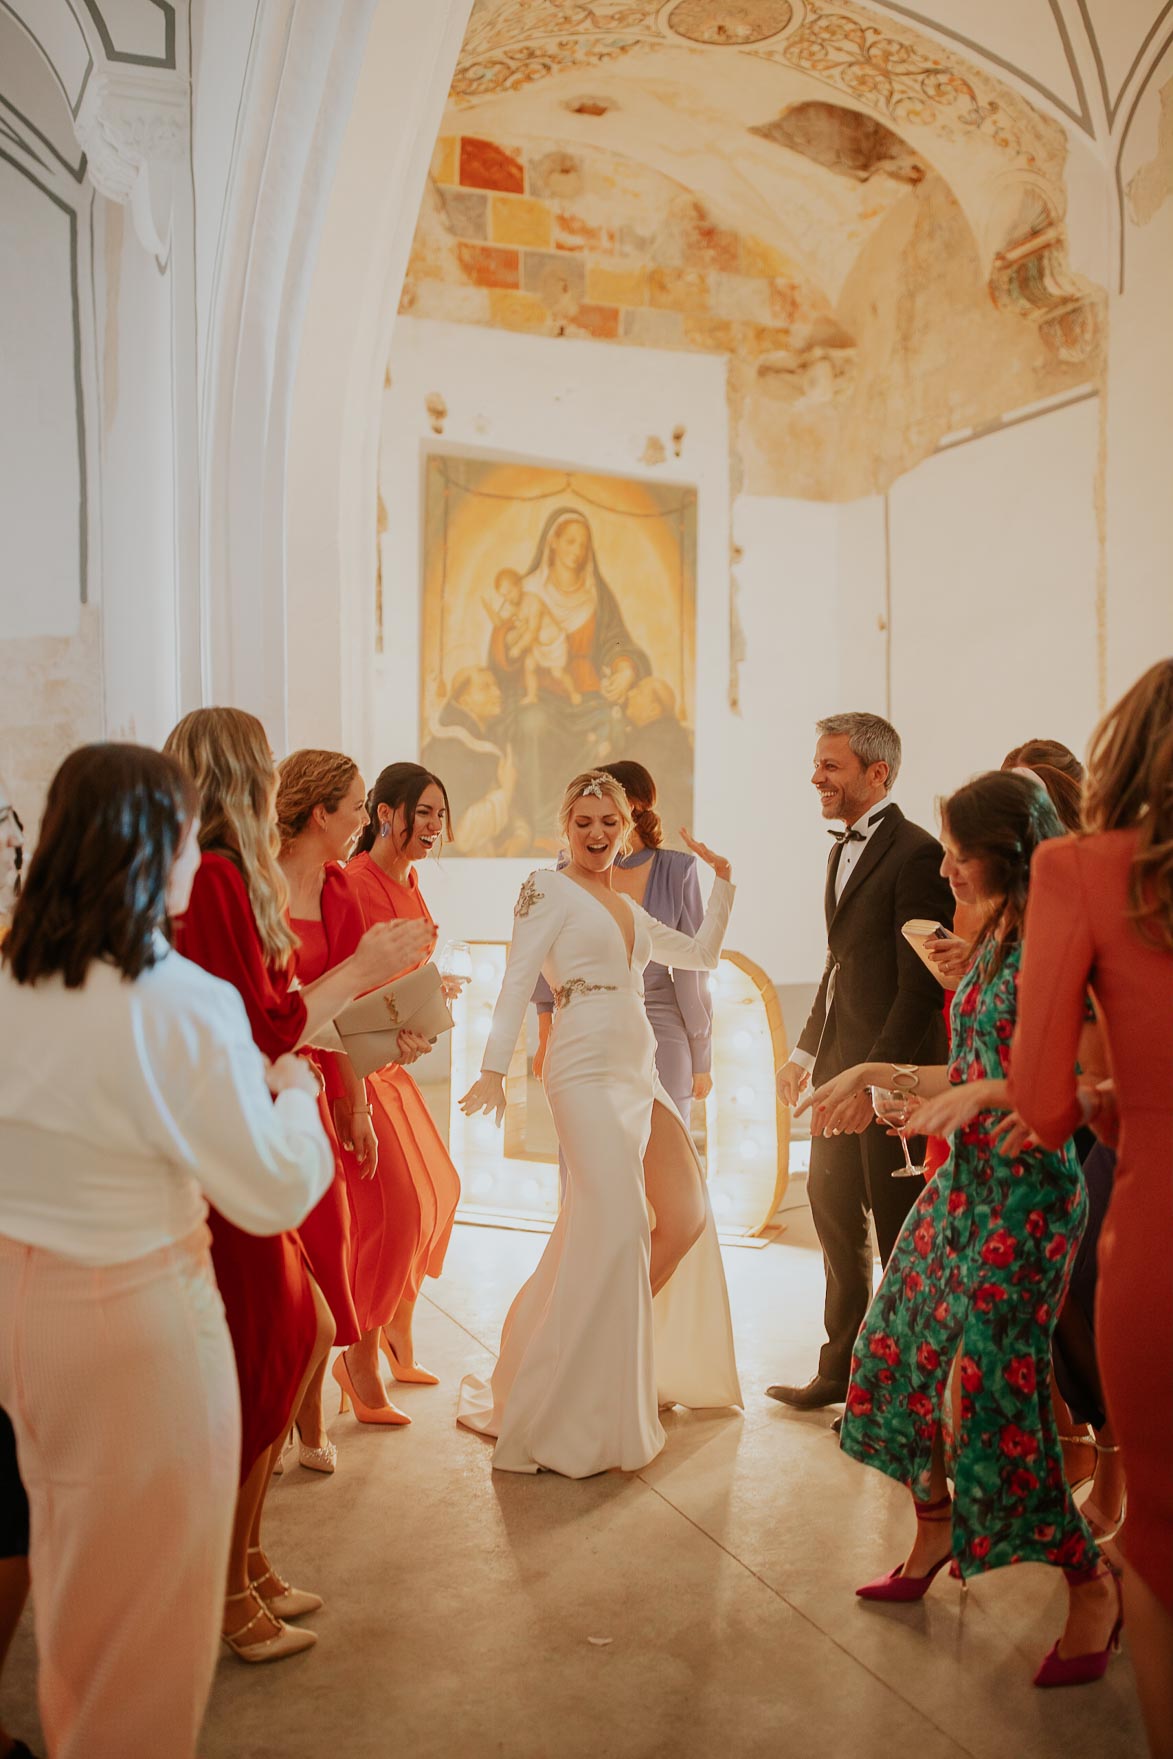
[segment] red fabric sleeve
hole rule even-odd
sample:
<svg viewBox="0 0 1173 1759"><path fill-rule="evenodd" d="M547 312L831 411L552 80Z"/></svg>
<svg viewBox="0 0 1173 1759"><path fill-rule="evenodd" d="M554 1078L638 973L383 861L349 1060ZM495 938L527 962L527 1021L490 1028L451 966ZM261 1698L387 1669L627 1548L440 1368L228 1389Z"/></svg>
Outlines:
<svg viewBox="0 0 1173 1759"><path fill-rule="evenodd" d="M325 867L321 901L322 920L328 947L328 969L332 969L355 952L365 930L363 915L356 893L343 868L333 862Z"/></svg>
<svg viewBox="0 0 1173 1759"><path fill-rule="evenodd" d="M266 963L244 878L230 859L211 851L204 855L193 885L187 913L175 923L176 950L196 964L233 985L242 997L256 1045L271 1060L295 1048L305 1031L306 1005L300 994L289 989L291 972L275 970Z"/></svg>
<svg viewBox="0 0 1173 1759"><path fill-rule="evenodd" d="M1012 1041L1010 1079L1012 1104L1044 1147L1058 1150L1084 1120L1077 1096L1076 1063L1095 951L1084 897L1077 842L1071 838L1044 843L1033 855L1019 983L1017 1027Z"/></svg>

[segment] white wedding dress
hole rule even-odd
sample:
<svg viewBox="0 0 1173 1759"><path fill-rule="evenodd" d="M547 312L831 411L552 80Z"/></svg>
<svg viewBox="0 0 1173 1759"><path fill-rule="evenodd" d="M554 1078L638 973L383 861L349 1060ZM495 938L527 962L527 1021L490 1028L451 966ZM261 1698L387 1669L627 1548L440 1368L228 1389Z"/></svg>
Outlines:
<svg viewBox="0 0 1173 1759"><path fill-rule="evenodd" d="M508 964L482 1067L505 1075L540 970L555 993L556 1018L545 1065L545 1087L567 1168L566 1198L539 1264L516 1298L505 1321L498 1364L489 1381L466 1376L459 1393L458 1422L496 1439L493 1468L526 1473L545 1468L578 1478L615 1467L636 1471L650 1462L665 1444L658 1406L725 1407L741 1404L723 1265L707 1193L705 1230L653 1302L649 1278L650 1226L642 1167L657 1102L675 1118L694 1157L691 1139L656 1074L655 1039L644 1009L642 971L651 960L683 969L715 969L732 905L733 885L717 880L702 926L694 938L665 926L628 898L636 929L630 965L622 932L606 906L563 873L542 870L528 876L518 900Z"/></svg>

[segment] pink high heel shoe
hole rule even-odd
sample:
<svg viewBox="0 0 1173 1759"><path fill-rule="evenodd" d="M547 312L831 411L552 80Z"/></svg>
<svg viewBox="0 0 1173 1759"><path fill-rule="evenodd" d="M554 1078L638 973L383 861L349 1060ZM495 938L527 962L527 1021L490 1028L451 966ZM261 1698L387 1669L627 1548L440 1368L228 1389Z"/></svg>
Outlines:
<svg viewBox="0 0 1173 1759"><path fill-rule="evenodd" d="M1069 1657L1060 1657L1058 1639L1036 1672L1033 1684L1040 1688L1070 1687L1094 1682L1104 1678L1112 1655L1119 1651L1124 1619L1122 1595L1119 1579L1111 1568L1105 1564L1103 1571L1096 1565L1089 1571L1063 1571L1066 1578L1072 1587L1098 1579L1107 1574L1113 1582L1117 1600L1117 1617L1104 1650Z"/></svg>
<svg viewBox="0 0 1173 1759"><path fill-rule="evenodd" d="M961 1575L956 1562L948 1552L923 1576L905 1576L903 1562L885 1575L856 1589L856 1596L865 1600L893 1603L909 1603L918 1601L924 1597L936 1576L946 1564L950 1564L950 1574L956 1578ZM951 1498L947 1495L932 1504L915 1504L917 1522L935 1524L951 1519Z"/></svg>

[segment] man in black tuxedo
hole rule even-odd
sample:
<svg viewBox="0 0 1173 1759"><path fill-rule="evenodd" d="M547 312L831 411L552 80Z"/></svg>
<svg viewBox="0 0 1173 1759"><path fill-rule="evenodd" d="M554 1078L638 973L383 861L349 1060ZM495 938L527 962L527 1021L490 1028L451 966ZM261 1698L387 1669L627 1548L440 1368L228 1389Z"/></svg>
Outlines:
<svg viewBox="0 0 1173 1759"><path fill-rule="evenodd" d="M902 760L900 738L890 723L875 715L851 712L819 721L813 780L825 819L843 821L829 859L825 895L828 955L817 997L791 1059L778 1074L779 1099L792 1108L812 1076L817 1086L858 1062L941 1063L947 1053L942 988L900 933L906 920L931 919L951 928L954 905L950 888L940 873L943 849L930 834L907 820L890 796ZM870 1211L885 1265L923 1181L893 1174L904 1163L900 1142L874 1120L869 1095L861 1094L835 1134L812 1140L808 1194L826 1268L825 1324L827 1333L815 1377L803 1387L770 1386L768 1395L801 1410L841 1402L846 1395L852 1349L872 1296L872 1267L867 1218Z"/></svg>

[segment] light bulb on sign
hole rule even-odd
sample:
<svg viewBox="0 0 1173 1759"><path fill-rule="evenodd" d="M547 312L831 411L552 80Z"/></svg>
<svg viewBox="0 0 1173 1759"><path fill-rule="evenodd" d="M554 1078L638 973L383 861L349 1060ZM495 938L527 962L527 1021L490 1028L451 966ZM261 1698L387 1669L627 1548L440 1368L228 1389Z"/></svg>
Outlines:
<svg viewBox="0 0 1173 1759"><path fill-rule="evenodd" d="M740 1029L733 1036L733 1047L740 1052L748 1051L752 1046L753 1041L752 1036L746 1029Z"/></svg>
<svg viewBox="0 0 1173 1759"><path fill-rule="evenodd" d="M752 1106L756 1098L755 1089L747 1085L743 1085L736 1090L734 1097L738 1104L747 1107Z"/></svg>

